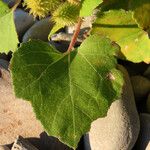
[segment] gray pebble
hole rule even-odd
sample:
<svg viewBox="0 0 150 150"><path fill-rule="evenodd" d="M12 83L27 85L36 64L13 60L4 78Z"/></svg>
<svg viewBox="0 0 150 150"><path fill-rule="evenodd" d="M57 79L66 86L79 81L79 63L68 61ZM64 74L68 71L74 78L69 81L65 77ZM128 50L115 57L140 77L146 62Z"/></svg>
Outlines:
<svg viewBox="0 0 150 150"><path fill-rule="evenodd" d="M8 70L9 62L5 60L1 59L0 60L0 68L4 68L4 69Z"/></svg>
<svg viewBox="0 0 150 150"><path fill-rule="evenodd" d="M32 145L32 144L27 141L29 140L25 140L23 137L19 136L14 143L11 150L39 150L37 148Z"/></svg>
<svg viewBox="0 0 150 150"><path fill-rule="evenodd" d="M21 39L24 33L33 25L35 21L33 17L33 16L26 12L21 9L16 9L16 11L14 13L14 18L17 32L20 39Z"/></svg>
<svg viewBox="0 0 150 150"><path fill-rule="evenodd" d="M37 22L27 31L23 37L23 42L26 42L30 39L39 39L43 41L47 41L46 42L48 41L48 36L53 26L53 24L50 20L50 18L47 18L43 19Z"/></svg>

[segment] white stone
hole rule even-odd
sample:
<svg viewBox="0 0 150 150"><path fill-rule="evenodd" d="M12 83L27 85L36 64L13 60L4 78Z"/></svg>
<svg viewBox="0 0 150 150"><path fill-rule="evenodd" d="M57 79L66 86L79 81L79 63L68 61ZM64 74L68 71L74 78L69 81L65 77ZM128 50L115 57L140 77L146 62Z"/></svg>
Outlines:
<svg viewBox="0 0 150 150"><path fill-rule="evenodd" d="M118 100L115 101L111 106L106 117L98 119L92 123L91 129L89 133L85 137L85 150L131 150L135 143L137 139L139 133L139 129L140 127L138 114L135 106L134 97L130 81L128 74L126 70L122 68L121 71L123 72L125 79L125 83L123 89L122 98Z"/></svg>

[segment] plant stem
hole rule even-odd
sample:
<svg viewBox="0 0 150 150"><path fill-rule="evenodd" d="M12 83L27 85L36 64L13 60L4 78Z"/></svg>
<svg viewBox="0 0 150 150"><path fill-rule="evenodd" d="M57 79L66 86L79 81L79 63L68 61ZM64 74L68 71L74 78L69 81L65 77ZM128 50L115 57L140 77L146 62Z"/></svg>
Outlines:
<svg viewBox="0 0 150 150"><path fill-rule="evenodd" d="M15 4L12 8L13 11L15 11L15 10L18 6L20 4L21 0L17 0Z"/></svg>
<svg viewBox="0 0 150 150"><path fill-rule="evenodd" d="M67 52L71 52L71 51L75 44L77 40L80 30L81 24L82 26L82 21L83 21L81 17L80 17L78 22L77 25L76 29L74 33L71 41L68 49Z"/></svg>

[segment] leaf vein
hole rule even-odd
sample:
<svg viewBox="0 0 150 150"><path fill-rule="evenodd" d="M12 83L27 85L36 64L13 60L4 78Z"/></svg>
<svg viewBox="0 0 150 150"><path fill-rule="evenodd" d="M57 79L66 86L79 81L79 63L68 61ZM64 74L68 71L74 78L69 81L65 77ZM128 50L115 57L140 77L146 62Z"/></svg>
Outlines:
<svg viewBox="0 0 150 150"><path fill-rule="evenodd" d="M20 91L20 93L24 92L24 90L39 80L49 68L55 64L62 59L63 59L65 55L62 57L61 57L52 63L48 65L46 69L41 73L39 77L34 80L28 85Z"/></svg>
<svg viewBox="0 0 150 150"><path fill-rule="evenodd" d="M103 78L101 76L95 68L85 56L86 55L83 55L80 51L79 55L80 53L80 57L81 55L83 59L84 58L85 61L91 66L95 73L96 72L100 78L101 79Z"/></svg>
<svg viewBox="0 0 150 150"><path fill-rule="evenodd" d="M69 53L68 56L68 66L69 80L69 84L70 90L69 95L70 93L70 98L72 105L72 109L73 123L73 131L74 137L73 135L74 141L75 144L75 132L76 134L75 129L75 120L74 113L75 115L74 108L74 103L73 98L71 93L72 93L71 87L72 88L71 80L71 76L70 63L70 57L71 57ZM75 145L74 146L75 148Z"/></svg>
<svg viewBox="0 0 150 150"><path fill-rule="evenodd" d="M90 119L91 122L94 120L85 112L76 105L75 106L76 110L77 109Z"/></svg>
<svg viewBox="0 0 150 150"><path fill-rule="evenodd" d="M92 95L82 88L74 82L72 83L77 87L81 89L79 90L81 90L85 93L89 95L91 98L95 99L96 104L97 104L99 110L99 105L97 101L97 98L92 96Z"/></svg>

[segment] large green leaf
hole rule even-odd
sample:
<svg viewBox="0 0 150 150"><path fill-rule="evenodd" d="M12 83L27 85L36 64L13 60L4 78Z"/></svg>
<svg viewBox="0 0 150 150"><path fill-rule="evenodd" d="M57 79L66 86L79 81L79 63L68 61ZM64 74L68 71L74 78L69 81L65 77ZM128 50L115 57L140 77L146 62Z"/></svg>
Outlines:
<svg viewBox="0 0 150 150"><path fill-rule="evenodd" d="M76 148L79 141L82 135L89 131L92 120L93 121L100 117L104 117L111 103L120 96L122 90L123 78L119 71L115 69L117 62L114 56L119 48L108 39L97 35L93 35L84 41L80 48L68 54L63 54L58 52L46 43L38 41L30 41L22 45L14 54L11 62L13 83L15 92L17 97L31 101L33 107L37 117L41 122L49 134L50 135L58 137L61 141L73 148Z"/></svg>
<svg viewBox="0 0 150 150"><path fill-rule="evenodd" d="M80 12L80 16L83 17L87 16L91 16L93 11L97 6L103 2L102 0L82 0L81 3L82 1L82 6Z"/></svg>
<svg viewBox="0 0 150 150"><path fill-rule="evenodd" d="M133 16L140 27L146 30L150 28L150 0L130 0L130 9L134 10L133 11Z"/></svg>
<svg viewBox="0 0 150 150"><path fill-rule="evenodd" d="M13 11L8 8L1 0L0 3L0 52L6 52L6 53L10 51L10 50L14 51L17 47L18 41L18 39L16 31L14 22Z"/></svg>
<svg viewBox="0 0 150 150"><path fill-rule="evenodd" d="M149 64L150 60L150 40L147 33L138 27L134 20L132 18L132 14L131 12L127 12L123 10L112 10L110 11L109 11L99 15L97 20L96 21L93 25L93 29L91 33L94 34L96 33L107 36L112 40L116 42L120 45L123 56L119 56L122 58L124 57L128 60L134 62L139 62L144 61Z"/></svg>
<svg viewBox="0 0 150 150"><path fill-rule="evenodd" d="M9 8L8 8L7 4L3 3L2 0L0 0L0 17L3 17L5 14L10 12Z"/></svg>

